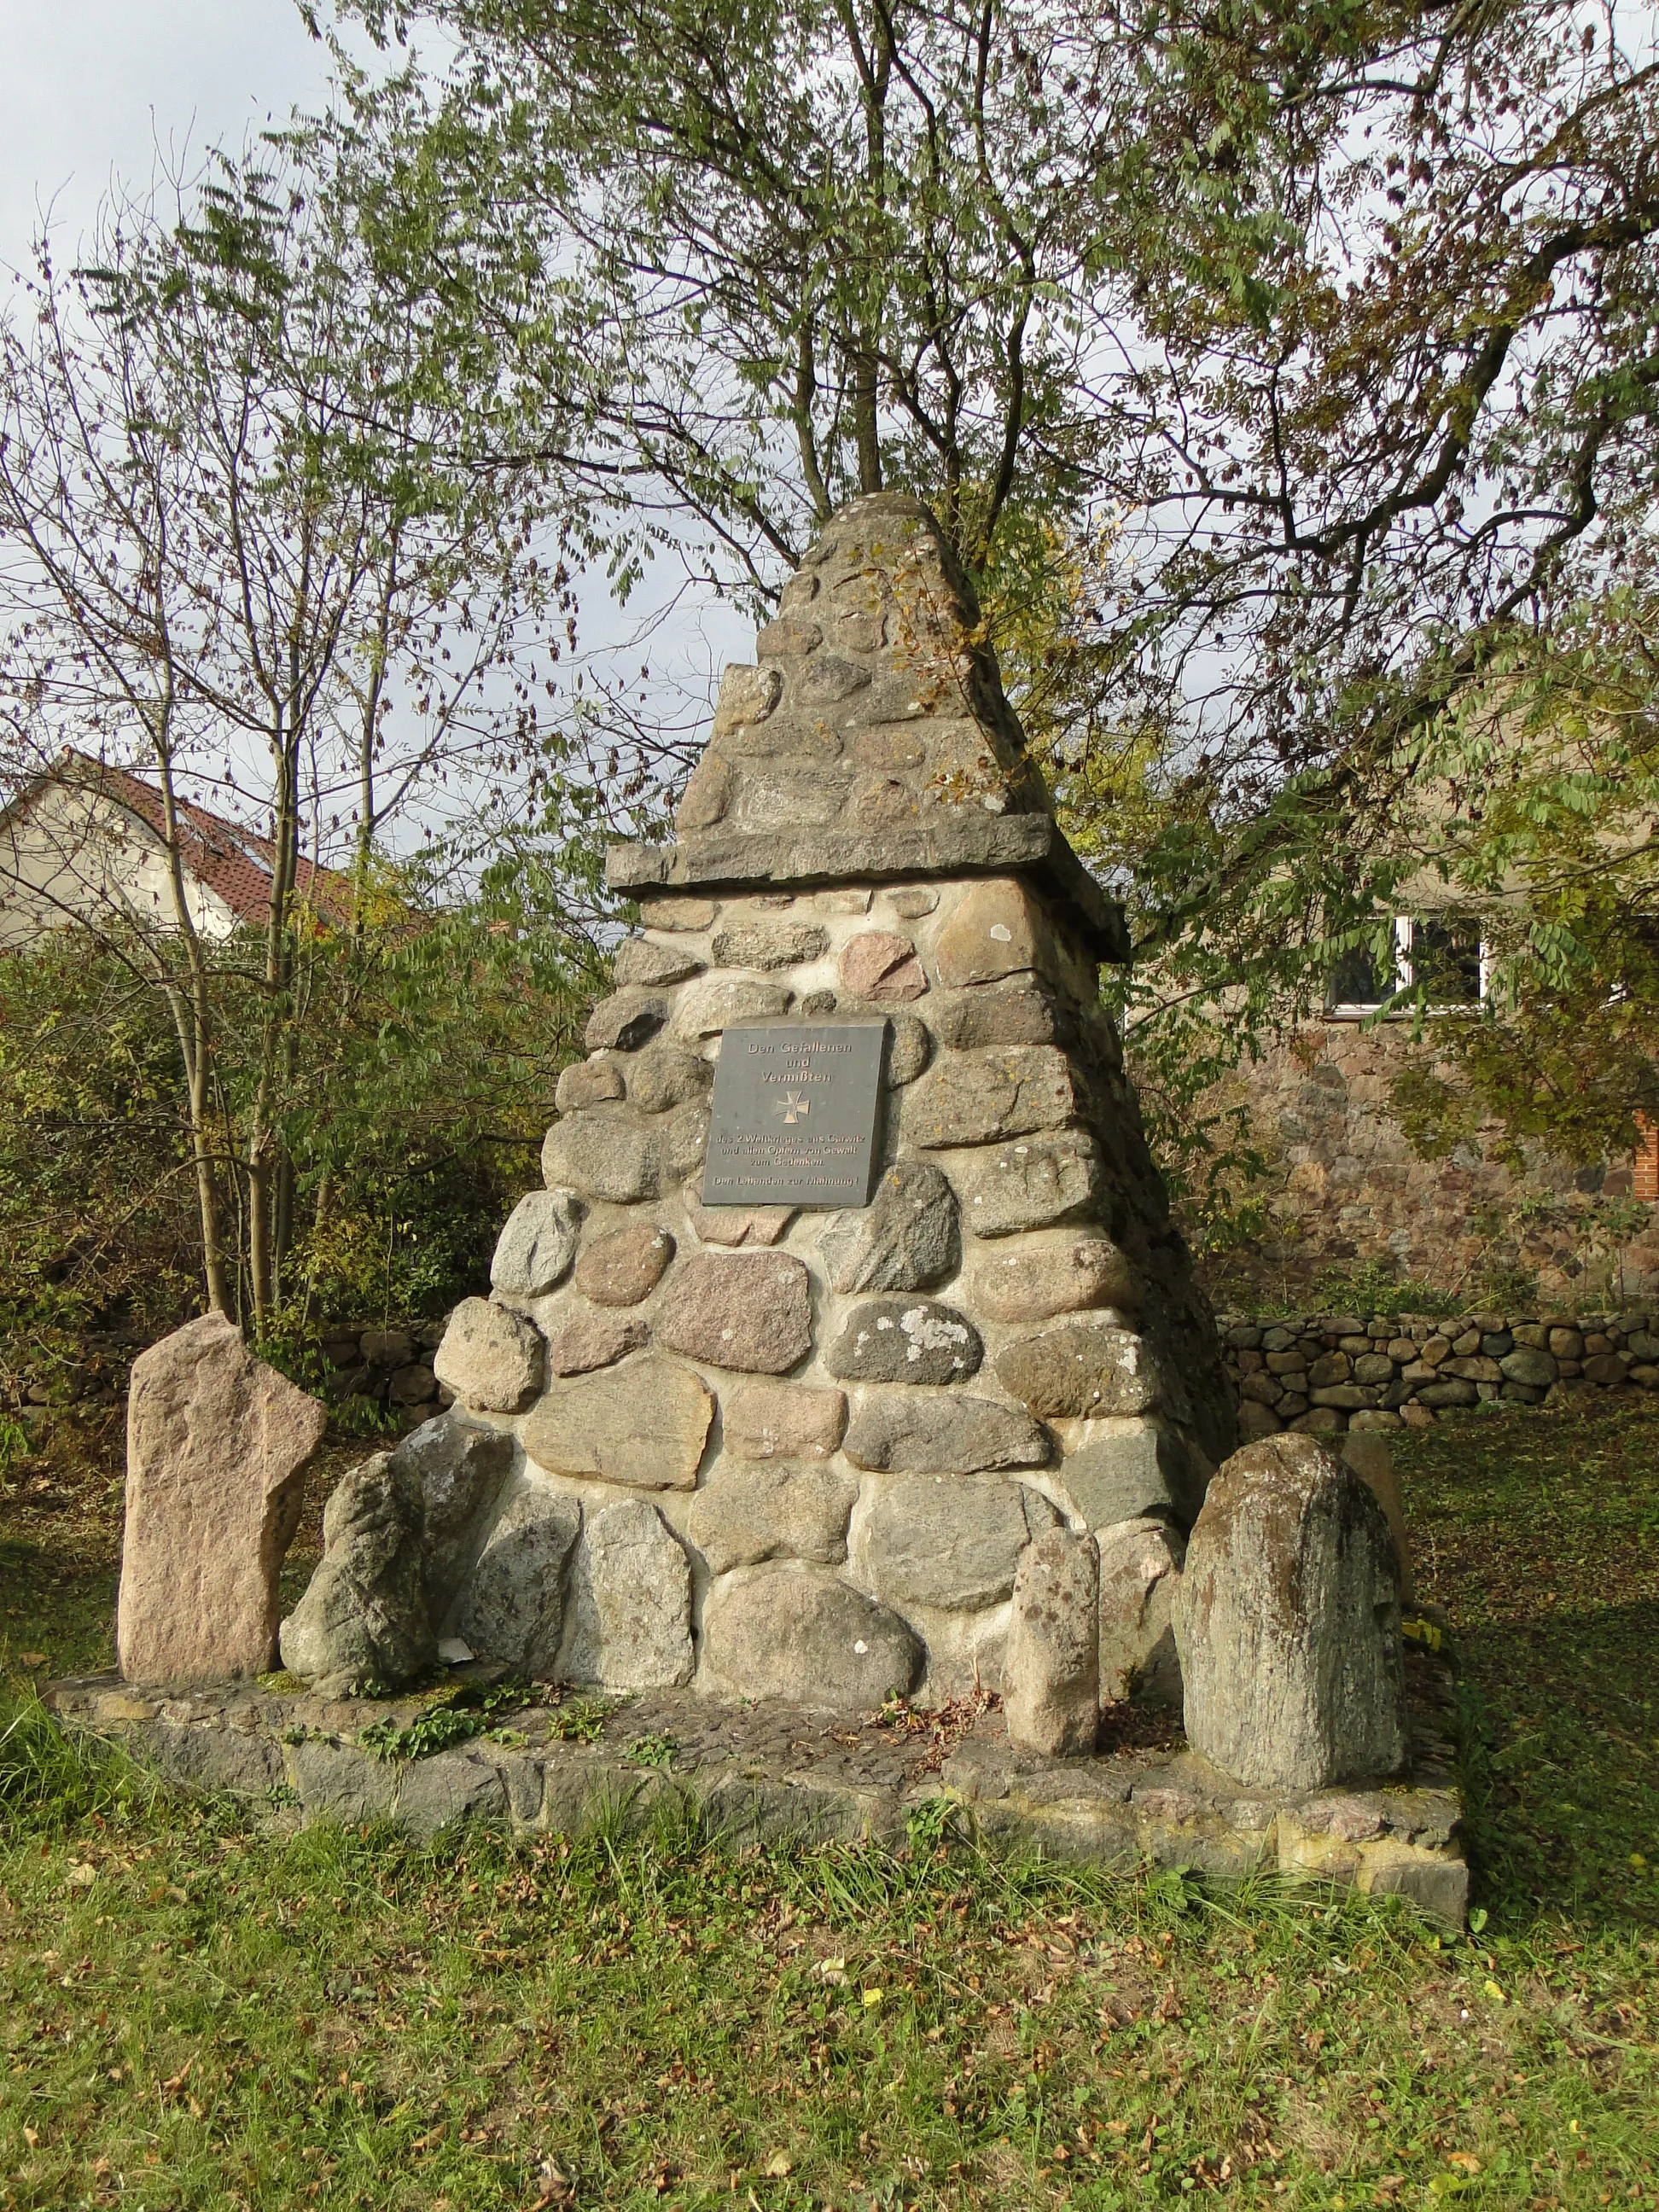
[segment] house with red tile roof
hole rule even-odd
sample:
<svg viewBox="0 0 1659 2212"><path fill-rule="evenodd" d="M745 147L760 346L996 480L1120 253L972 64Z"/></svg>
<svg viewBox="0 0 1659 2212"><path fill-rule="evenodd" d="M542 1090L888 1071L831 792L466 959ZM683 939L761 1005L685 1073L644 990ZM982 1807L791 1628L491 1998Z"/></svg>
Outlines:
<svg viewBox="0 0 1659 2212"><path fill-rule="evenodd" d="M163 797L158 787L118 765L67 748L0 811L0 950L20 948L58 928L76 925L103 929L123 927L168 933L179 927L171 882ZM274 854L270 840L182 797L177 805L179 852L189 915L199 934L220 941L243 924L263 925L270 915ZM297 883L298 897L337 917L349 910L351 887L346 877L301 860Z"/></svg>

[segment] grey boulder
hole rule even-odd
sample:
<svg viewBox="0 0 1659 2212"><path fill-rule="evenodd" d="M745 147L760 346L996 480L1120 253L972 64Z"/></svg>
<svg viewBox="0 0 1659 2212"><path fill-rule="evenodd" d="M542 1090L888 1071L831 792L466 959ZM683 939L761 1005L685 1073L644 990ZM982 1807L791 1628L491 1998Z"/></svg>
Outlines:
<svg viewBox="0 0 1659 2212"><path fill-rule="evenodd" d="M941 1389L866 1393L848 1427L843 1446L847 1457L860 1468L877 1472L955 1474L1041 1467L1048 1462L1050 1449L1046 1431L1018 1409L987 1400Z"/></svg>
<svg viewBox="0 0 1659 2212"><path fill-rule="evenodd" d="M550 1291L562 1279L574 1255L582 1211L581 1202L573 1191L561 1188L533 1190L520 1200L501 1232L491 1264L490 1279L493 1289L505 1295L535 1298Z"/></svg>
<svg viewBox="0 0 1659 2212"><path fill-rule="evenodd" d="M568 1494L527 1487L513 1498L490 1529L465 1589L457 1625L459 1635L477 1658L505 1665L519 1674L542 1680L552 1676L556 1668L563 1617L563 1574L581 1528L581 1505Z"/></svg>
<svg viewBox="0 0 1659 2212"><path fill-rule="evenodd" d="M625 1692L683 1686L692 1674L690 1564L684 1548L647 1500L629 1498L605 1507L590 1516L573 1565L561 1672L568 1678Z"/></svg>
<svg viewBox="0 0 1659 2212"><path fill-rule="evenodd" d="M821 1249L830 1284L840 1292L919 1290L943 1280L955 1271L960 1255L957 1204L950 1182L940 1170L928 1162L902 1161L886 1170L867 1207L836 1215L822 1234Z"/></svg>
<svg viewBox="0 0 1659 2212"><path fill-rule="evenodd" d="M906 1623L886 1607L826 1571L809 1567L757 1567L722 1577L709 1589L703 1616L703 1666L713 1690L736 1697L781 1698L827 1711L861 1712L879 1707L889 1695L908 1695L921 1673L925 1650Z"/></svg>
<svg viewBox="0 0 1659 2212"><path fill-rule="evenodd" d="M1006 1598L1012 1589L1018 1559L1036 1533L1055 1524L1054 1510L1036 1493L1017 1483L950 1476L912 1476L884 1486L865 1516L859 1540L859 1567L877 1598L903 1611L916 1607L967 1611L982 1610Z"/></svg>
<svg viewBox="0 0 1659 2212"><path fill-rule="evenodd" d="M1011 1744L1047 1756L1080 1756L1093 1750L1099 1724L1098 1563L1093 1538L1054 1527L1035 1537L1020 1559L1014 1577L1012 1617L1005 1660L1002 1688L1005 1717Z"/></svg>
<svg viewBox="0 0 1659 2212"><path fill-rule="evenodd" d="M1204 1474L1188 1445L1161 1421L1139 1416L1079 1423L1069 1441L1060 1477L1067 1494L1086 1523L1095 1528L1158 1515L1188 1528L1202 1505Z"/></svg>
<svg viewBox="0 0 1659 2212"><path fill-rule="evenodd" d="M422 1504L418 1478L394 1455L382 1453L346 1474L324 1510L324 1555L295 1612L281 1626L280 1648L283 1666L325 1695L343 1694L354 1683L398 1688L424 1673L435 1661L424 1559Z"/></svg>
<svg viewBox="0 0 1659 2212"><path fill-rule="evenodd" d="M545 1348L539 1333L526 1317L488 1300L471 1297L462 1300L453 1310L433 1363L435 1376L465 1404L482 1411L511 1413L524 1410L541 1390L545 1376Z"/></svg>
<svg viewBox="0 0 1659 2212"><path fill-rule="evenodd" d="M983 1353L982 1341L970 1322L957 1309L930 1299L876 1298L855 1309L823 1357L829 1371L841 1379L868 1382L900 1382L916 1385L945 1384L969 1378L979 1369Z"/></svg>
<svg viewBox="0 0 1659 2212"><path fill-rule="evenodd" d="M422 1424L398 1445L392 1457L413 1475L420 1489L427 1582L433 1626L439 1628L471 1561L480 1527L487 1522L514 1459L513 1440L508 1434L469 1423L453 1412Z"/></svg>
<svg viewBox="0 0 1659 2212"><path fill-rule="evenodd" d="M1406 1758L1407 1737L1398 1571L1387 1516L1364 1480L1310 1435L1288 1433L1252 1443L1233 1455L1215 1476L1191 1537L1173 1618L1182 1667L1188 1741L1225 1773L1253 1787L1312 1790L1349 1779L1375 1779L1397 1773Z"/></svg>
<svg viewBox="0 0 1659 2212"><path fill-rule="evenodd" d="M723 1463L694 1498L686 1522L687 1534L715 1575L775 1558L791 1558L835 1565L846 1558L848 1522L858 1494L858 1484L834 1469L763 1462Z"/></svg>
<svg viewBox="0 0 1659 2212"><path fill-rule="evenodd" d="M1181 1711L1182 1680L1172 1622L1172 1607L1186 1548L1179 1534L1161 1518L1145 1517L1097 1531L1099 1566L1100 1696L1103 1704L1138 1698Z"/></svg>

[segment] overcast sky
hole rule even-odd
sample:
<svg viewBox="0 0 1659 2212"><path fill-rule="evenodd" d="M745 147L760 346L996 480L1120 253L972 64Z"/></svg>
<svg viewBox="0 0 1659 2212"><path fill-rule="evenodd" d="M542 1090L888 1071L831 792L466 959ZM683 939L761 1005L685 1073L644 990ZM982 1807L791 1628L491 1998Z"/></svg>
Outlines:
<svg viewBox="0 0 1659 2212"><path fill-rule="evenodd" d="M88 228L112 177L142 186L150 179L159 149L166 167L188 168L216 143L239 143L248 129L325 105L331 56L306 33L292 0L0 0L0 46L7 99L0 144L0 267L25 269L40 210L51 206L59 263ZM644 645L653 666L652 684L673 720L708 696L723 661L752 655L753 627L697 592L678 596L683 580L671 556L627 613L610 607L597 578L582 594L581 640L596 676L614 678L613 659L637 671ZM642 621L665 605L674 611L647 641L638 637Z"/></svg>
<svg viewBox="0 0 1659 2212"><path fill-rule="evenodd" d="M177 156L229 139L270 118L284 120L293 105L318 106L325 98L328 57L305 33L291 0L0 0L0 41L7 94L0 149L0 260L14 268L24 265L39 208L56 200L57 217L72 240L86 229L114 173L141 185L150 177L158 145Z"/></svg>

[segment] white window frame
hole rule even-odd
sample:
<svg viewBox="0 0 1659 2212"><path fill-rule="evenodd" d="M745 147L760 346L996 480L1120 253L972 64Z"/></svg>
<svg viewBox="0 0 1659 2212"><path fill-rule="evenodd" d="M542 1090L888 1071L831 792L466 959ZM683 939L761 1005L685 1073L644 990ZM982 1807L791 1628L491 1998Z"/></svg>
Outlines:
<svg viewBox="0 0 1659 2212"><path fill-rule="evenodd" d="M1396 988L1409 987L1415 980L1414 964L1412 957L1413 933L1418 922L1429 917L1397 914L1392 921ZM1479 941L1479 995L1477 1002L1449 1001L1431 1006L1430 1012L1439 1013L1473 1012L1486 1006L1490 990L1492 962L1490 947L1483 934ZM1325 1006L1323 1018L1328 1021L1357 1023L1373 1018L1386 1000L1382 997L1366 1001L1337 1001ZM1390 1020L1411 1019L1411 1009L1403 1009L1385 1018Z"/></svg>

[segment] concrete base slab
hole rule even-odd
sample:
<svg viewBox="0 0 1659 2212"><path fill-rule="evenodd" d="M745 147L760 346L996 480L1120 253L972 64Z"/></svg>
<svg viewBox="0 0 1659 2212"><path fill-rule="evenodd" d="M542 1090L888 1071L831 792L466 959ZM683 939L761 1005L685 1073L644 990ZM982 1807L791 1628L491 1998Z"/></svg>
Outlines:
<svg viewBox="0 0 1659 2212"><path fill-rule="evenodd" d="M281 1822L390 1820L422 1834L467 1820L493 1819L520 1832L580 1834L603 1826L638 1832L665 1818L692 1822L734 1845L776 1841L903 1844L914 1820L988 1846L1130 1871L1152 1864L1235 1881L1265 1874L1322 1879L1375 1893L1404 1893L1431 1916L1462 1926L1468 1893L1452 1743L1449 1675L1436 1657L1412 1650L1413 1767L1404 1779L1288 1796L1243 1788L1186 1749L1177 1731L1130 1724L1104 1731L1108 1747L1086 1759L1044 1759L1014 1750L996 1711L953 1707L940 1714L872 1714L856 1724L781 1704L721 1705L687 1690L648 1692L582 1707L574 1737L574 1692L503 1713L488 1732L415 1759L378 1757L363 1732L407 1729L444 1697L326 1700L278 1678L177 1693L142 1691L108 1676L57 1683L46 1698L64 1727L112 1739L181 1788L252 1797Z"/></svg>

